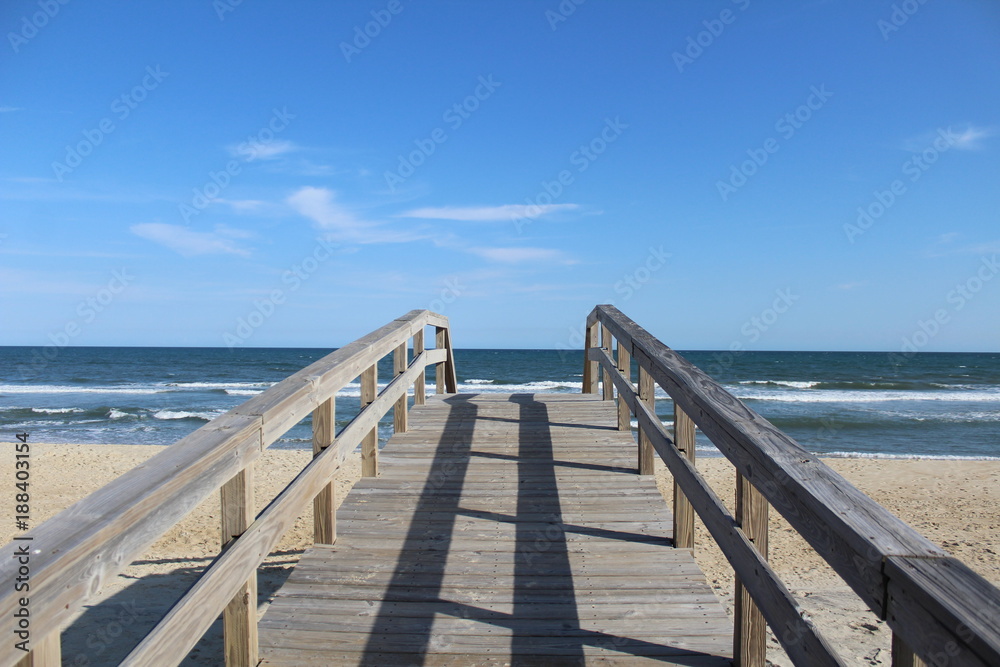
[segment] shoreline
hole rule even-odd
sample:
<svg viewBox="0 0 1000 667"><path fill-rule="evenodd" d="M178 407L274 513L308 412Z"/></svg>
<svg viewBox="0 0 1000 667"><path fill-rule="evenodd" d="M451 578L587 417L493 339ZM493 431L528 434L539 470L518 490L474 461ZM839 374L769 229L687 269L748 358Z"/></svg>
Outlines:
<svg viewBox="0 0 1000 667"><path fill-rule="evenodd" d="M994 584L1000 583L1000 460L871 458L862 457L821 457L824 462L880 504ZM95 663L119 661L128 653L130 637L143 636L219 551L219 500L216 492L170 530L110 585L105 602L85 611L64 634L64 656L83 656ZM839 647L848 664L869 665L889 664L890 633L884 623L873 616L835 573L776 512L770 512L770 563L831 643ZM161 445L122 445L31 443L31 528L166 448ZM261 601L265 601L282 583L303 549L311 545L312 509L310 504L259 569ZM311 449L267 449L257 464L256 508L258 512L311 460ZM731 614L734 583L732 569L697 519L695 557L718 598ZM696 462L701 472L732 512L735 471L723 457L703 456ZM198 646L185 664L217 664L222 644L214 630ZM338 502L360 476L360 458L355 452L336 474ZM130 622L119 641L94 644L93 627L107 627L124 613ZM655 479L667 503L672 495L671 477L658 459ZM790 665L773 637L769 644L768 658L775 665ZM0 479L13 489L13 464L0 467ZM5 462L14 462L14 444L0 443ZM6 544L15 535L12 525L0 528L0 539Z"/></svg>

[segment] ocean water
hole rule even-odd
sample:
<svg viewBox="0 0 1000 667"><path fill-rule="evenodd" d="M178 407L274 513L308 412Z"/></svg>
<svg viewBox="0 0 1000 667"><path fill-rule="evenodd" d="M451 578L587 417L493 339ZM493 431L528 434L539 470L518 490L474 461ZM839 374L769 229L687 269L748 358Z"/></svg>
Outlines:
<svg viewBox="0 0 1000 667"><path fill-rule="evenodd" d="M882 353L810 352L744 352L736 354L700 351L681 353L809 450L822 455L942 458L1000 458L1000 354L920 353L908 358ZM55 350L54 359L46 359L37 348L0 347L0 441L13 441L15 433L27 431L34 442L170 444L290 374L331 352L327 349L128 348L68 347ZM581 392L582 383L582 353L548 350L456 350L460 392ZM337 398L337 427L343 427L359 410L360 386L354 381ZM309 420L292 429L275 447L310 447ZM666 425L672 422L672 405L660 389L656 410ZM391 379L391 360L386 360L379 372L380 385ZM718 453L699 433L699 448L704 456ZM379 427L383 442L391 432L391 413ZM433 369L429 369L429 391L433 391Z"/></svg>

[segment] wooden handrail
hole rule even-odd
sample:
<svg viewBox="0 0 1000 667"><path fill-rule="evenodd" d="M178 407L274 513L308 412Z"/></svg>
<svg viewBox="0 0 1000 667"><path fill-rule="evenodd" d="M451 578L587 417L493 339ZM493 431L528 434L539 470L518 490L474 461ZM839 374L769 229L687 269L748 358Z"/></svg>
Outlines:
<svg viewBox="0 0 1000 667"><path fill-rule="evenodd" d="M739 474L799 532L876 614L885 619L899 641L930 664L1000 665L1000 591L881 506L736 398L708 376L612 306L597 306L588 316L585 391L597 393L598 365L608 374L661 458L731 564L746 590L795 664L840 664L840 659L801 613L790 594L753 543L751 535L731 516L692 464L676 448L655 413L639 396L611 358L609 343L597 347L596 326L603 326L654 380L732 462Z"/></svg>
<svg viewBox="0 0 1000 667"><path fill-rule="evenodd" d="M444 365L452 379L447 388L454 390L454 365L448 319L432 312L415 310L324 357L219 417L32 530L30 609L33 645L36 649L58 645L59 630L80 608L99 602L108 583L157 539L213 493L225 488L223 499L231 498L232 506L224 510L224 530L236 535L202 576L126 659L125 665L177 665L231 601L242 597L258 566L309 503L326 491L341 462L376 428L381 417L404 400L410 385L421 391L427 365ZM414 359L333 439L333 423L324 425L316 455L302 471L253 521L247 514L251 464L270 445L301 420L332 400L345 385L414 338ZM0 551L0 581L14 581L18 564L13 556L17 543L10 543ZM23 595L10 586L0 592L0 614L8 624ZM423 349L423 332L428 325L444 332L445 348ZM11 665L26 656L9 641L0 643L0 665ZM240 657L231 657L227 639L227 659L232 664L254 662L249 652ZM34 664L51 664L37 649L33 654ZM256 624L256 601L250 601L251 616ZM325 416L332 420L332 405Z"/></svg>

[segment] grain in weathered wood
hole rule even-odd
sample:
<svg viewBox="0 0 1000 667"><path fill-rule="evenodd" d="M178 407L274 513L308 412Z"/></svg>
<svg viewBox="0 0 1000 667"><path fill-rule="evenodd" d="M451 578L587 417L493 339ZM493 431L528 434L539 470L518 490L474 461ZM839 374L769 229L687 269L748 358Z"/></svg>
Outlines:
<svg viewBox="0 0 1000 667"><path fill-rule="evenodd" d="M636 395L623 392L637 418L641 429L647 429L653 447L668 467L710 533L759 607L791 659L802 664L839 665L843 663L812 623L806 619L794 598L742 531L734 529L735 520L691 462L677 451L657 415ZM613 368L613 362L603 350L596 350L591 353L605 368ZM611 377L623 387L624 379L616 372Z"/></svg>
<svg viewBox="0 0 1000 667"><path fill-rule="evenodd" d="M61 640L60 633L58 629L50 632L39 640L33 640L30 644L33 648L16 663L16 667L61 667L62 663L61 652ZM41 634L37 629L36 633Z"/></svg>
<svg viewBox="0 0 1000 667"><path fill-rule="evenodd" d="M410 412L410 431L390 439L381 458L380 478L363 478L340 507L338 546L308 549L262 620L262 664L276 664L308 655L354 655L359 663L390 654L389 663L432 662L449 651L426 643L444 634L452 638L452 655L548 655L549 662L579 654L597 657L654 655L686 664L692 656L709 664L725 664L732 646L728 621L688 552L668 548L672 519L652 479L635 474L635 468L605 464L635 446L630 433L617 430L617 408L595 397L460 395L430 399ZM561 445L557 432L598 433L603 444L580 445L583 461L574 460L575 437ZM457 427L462 437L446 438Z"/></svg>
<svg viewBox="0 0 1000 667"><path fill-rule="evenodd" d="M888 583L888 622L896 634L919 656L930 664L993 665L1000 665L1000 591L956 558L909 558L892 556L886 559L885 572Z"/></svg>
<svg viewBox="0 0 1000 667"><path fill-rule="evenodd" d="M613 400L614 396L614 386L611 381L609 373L606 369L603 373L602 390L602 396L603 400ZM609 355L614 354L614 348L613 339L609 331L602 326L599 328L601 340L601 347L607 351Z"/></svg>
<svg viewBox="0 0 1000 667"><path fill-rule="evenodd" d="M96 604L101 598L101 590L130 563L141 555L168 528L182 518L260 454L260 418L229 414L218 418L34 529L32 534L38 553L32 554L32 620L35 628L59 629L85 605ZM0 581L14 581L18 561L13 556L17 543L13 542L0 549ZM4 618L13 618L19 595L11 585L0 591L0 608ZM12 662L22 657L11 642L1 642L0 661Z"/></svg>
<svg viewBox="0 0 1000 667"><path fill-rule="evenodd" d="M762 667L766 664L767 632L766 623L762 614L748 591L737 576L735 580L734 609L734 664L743 667ZM735 522L747 538L754 546L762 559L768 560L768 505L762 495L740 474L736 473Z"/></svg>
<svg viewBox="0 0 1000 667"><path fill-rule="evenodd" d="M421 372L414 382L414 405L421 405L425 404L426 396L426 376L425 372ZM413 333L413 354L416 358L425 351L425 329L422 327Z"/></svg>
<svg viewBox="0 0 1000 667"><path fill-rule="evenodd" d="M905 643L897 634L893 633L891 643L891 661L892 667L925 667L926 663L917 656Z"/></svg>
<svg viewBox="0 0 1000 667"><path fill-rule="evenodd" d="M597 363L591 360L587 354L587 350L598 347L599 339L599 332L597 324L588 321L586 329L585 340L583 382L583 392L589 394L597 394L600 370Z"/></svg>
<svg viewBox="0 0 1000 667"><path fill-rule="evenodd" d="M240 587L223 610L224 653L227 667L253 667L258 663L257 602L257 576L255 571ZM254 518L253 463L221 487L221 538L223 551L246 530Z"/></svg>
<svg viewBox="0 0 1000 667"><path fill-rule="evenodd" d="M362 411L341 433L335 444L316 456L296 478L268 506L240 538L216 560L157 625L129 655L123 664L138 665L159 665L176 664L194 645L223 609L226 603L238 590L239 582L244 581L254 572L265 554L269 553L296 519L303 506L327 484L346 455L356 447L405 390L421 370L422 356L402 375L392 380L367 409Z"/></svg>
<svg viewBox="0 0 1000 667"><path fill-rule="evenodd" d="M336 540L336 506L335 485L331 479L313 500L314 528L314 544L334 544ZM312 434L313 456L317 456L334 443L335 439L335 398L329 398L314 410L312 420Z"/></svg>
<svg viewBox="0 0 1000 667"><path fill-rule="evenodd" d="M377 425L367 433L362 442L361 460L362 464L362 476L373 477L378 475L378 438ZM362 409L372 404L376 398L377 390L377 365L373 365L363 372L361 378L361 405Z"/></svg>
<svg viewBox="0 0 1000 667"><path fill-rule="evenodd" d="M959 624L938 617L919 606L916 600L927 591L897 591L896 617L890 617L886 602L891 596L883 564L898 559L935 563L949 560L946 553L877 504L697 369L611 306L598 306L588 317L588 322L600 322L611 329L616 337L630 341L634 358L650 367L658 383L680 404L738 469L847 582L872 610L884 618L907 645L917 644L920 655L938 653L965 641L955 635L958 627L973 628L978 609L963 598L948 598L955 607L951 614ZM970 642L991 645L998 642L998 624L970 632ZM1000 599L1000 589L986 585L990 595ZM946 628L943 632L927 633L927 627ZM908 624L893 618L909 617Z"/></svg>
<svg viewBox="0 0 1000 667"><path fill-rule="evenodd" d="M406 431L408 427L408 397L405 395L399 398L393 408L394 428L394 432L398 433L402 433ZM408 347L406 341L398 346L394 353L394 376L399 376L408 368Z"/></svg>
<svg viewBox="0 0 1000 667"><path fill-rule="evenodd" d="M944 557L946 553L880 506L763 418L734 397L706 374L651 335L612 306L598 306L592 316L611 329L616 338L630 342L632 355L640 365L648 367L659 385L692 417L698 426L737 468L820 554L876 613L884 616L885 582L881 572L883 557L890 555L907 555L919 557Z"/></svg>
<svg viewBox="0 0 1000 667"><path fill-rule="evenodd" d="M675 545L679 548L695 549L694 519L695 513L678 482L673 480L673 504ZM695 467L696 445L695 424L685 412L675 404L674 409L674 445L679 453Z"/></svg>
<svg viewBox="0 0 1000 667"><path fill-rule="evenodd" d="M640 425L638 441L638 465L639 473L645 475L652 475L654 471L654 454L649 435ZM655 413L655 398L653 377L641 365L639 369L638 398Z"/></svg>
<svg viewBox="0 0 1000 667"><path fill-rule="evenodd" d="M631 357L627 347L618 340L617 347L617 368L631 388ZM631 413L627 402L623 400L619 394L617 403L618 415L618 430L622 431L631 432Z"/></svg>

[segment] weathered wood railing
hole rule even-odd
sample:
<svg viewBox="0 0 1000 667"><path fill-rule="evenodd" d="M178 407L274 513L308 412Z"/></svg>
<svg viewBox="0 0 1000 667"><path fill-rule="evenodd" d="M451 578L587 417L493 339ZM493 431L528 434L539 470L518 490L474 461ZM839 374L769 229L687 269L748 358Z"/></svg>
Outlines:
<svg viewBox="0 0 1000 667"><path fill-rule="evenodd" d="M652 450L657 451L674 477L675 546L694 548L693 508L736 572L734 655L738 665L764 665L767 623L796 665L840 665L842 661L805 616L786 587L767 563L767 511L772 505L893 631L893 664L914 665L922 660L931 665L1000 665L1000 591L882 507L725 390L708 376L612 306L597 306L587 319L584 392L597 393L600 383L604 399L612 399L617 388L620 430L630 429L630 414L634 414L639 424L638 463L641 474L652 473ZM694 466L695 424L737 468L736 515L732 516ZM669 434L657 416L653 398L654 381L673 399L675 433ZM638 385L631 380L631 359L639 368Z"/></svg>
<svg viewBox="0 0 1000 667"><path fill-rule="evenodd" d="M8 544L0 555L0 581L15 582L19 565L14 553L18 545L30 544L30 592L16 592L12 583L0 592L0 615L4 639L0 644L0 664L60 666L60 630L82 607L100 602L102 589L161 536L211 494L221 488L222 553L121 664L161 666L179 664L221 613L227 666L254 666L258 663L256 570L312 499L315 513L315 541L332 544L336 537L333 476L343 460L361 444L363 476L377 474L377 428L380 418L393 409L395 429L405 431L408 388L414 387L414 404L425 402L425 367L435 364L437 393L456 392L455 368L448 319L426 310L411 312L314 363L216 419L31 531L31 541ZM312 413L314 458L262 512L255 514L253 499L253 463L263 450ZM360 375L362 386L361 412L335 436L334 409L336 393ZM15 612L26 605L30 612L30 655L16 648L9 629L17 624ZM379 393L377 389L377 362L393 353L395 378ZM437 348L426 350L424 335L426 326L435 327ZM413 358L408 360L408 340L413 339Z"/></svg>

